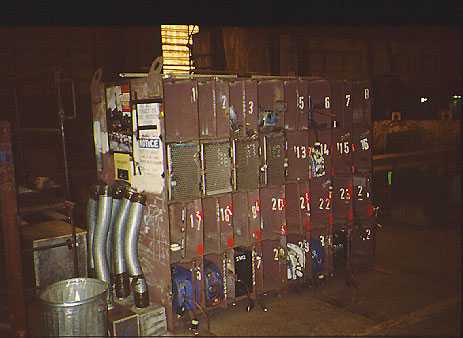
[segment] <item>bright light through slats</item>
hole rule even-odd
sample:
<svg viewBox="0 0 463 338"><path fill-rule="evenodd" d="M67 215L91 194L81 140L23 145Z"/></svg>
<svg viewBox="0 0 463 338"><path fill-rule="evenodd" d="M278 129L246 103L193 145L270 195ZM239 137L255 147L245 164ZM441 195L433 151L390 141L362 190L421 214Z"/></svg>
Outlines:
<svg viewBox="0 0 463 338"><path fill-rule="evenodd" d="M163 58L163 69L165 74L172 73L188 73L195 68L193 66L190 62L190 51L187 45L193 43L192 36L195 33L199 32L199 26L195 25L161 25L162 48Z"/></svg>

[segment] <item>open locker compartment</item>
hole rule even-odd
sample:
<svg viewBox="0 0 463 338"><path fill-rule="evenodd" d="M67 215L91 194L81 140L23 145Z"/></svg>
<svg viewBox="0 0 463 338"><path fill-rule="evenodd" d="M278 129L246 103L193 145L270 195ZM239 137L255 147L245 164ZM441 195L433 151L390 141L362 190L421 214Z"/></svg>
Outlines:
<svg viewBox="0 0 463 338"><path fill-rule="evenodd" d="M348 226L348 224L352 224L353 218L353 179L351 175L337 175L332 178L333 186L333 200L332 198L333 206L333 212L334 224L337 225Z"/></svg>
<svg viewBox="0 0 463 338"><path fill-rule="evenodd" d="M207 254L203 257L204 275L204 294L206 310L211 308L220 307L226 307L225 297L225 293L227 286L227 257L219 254Z"/></svg>
<svg viewBox="0 0 463 338"><path fill-rule="evenodd" d="M309 179L318 178L328 177L332 175L332 130L318 130L314 129L309 131L309 144L310 148L309 167Z"/></svg>
<svg viewBox="0 0 463 338"><path fill-rule="evenodd" d="M262 213L262 239L278 239L280 236L285 234L287 230L286 224L285 209L286 203L284 186L279 186L275 187L269 187L260 189L260 202Z"/></svg>
<svg viewBox="0 0 463 338"><path fill-rule="evenodd" d="M261 164L261 160L259 148L259 141L256 139L234 139L232 142L232 150L234 168L233 175L234 190L241 191L256 189L259 187L259 180Z"/></svg>
<svg viewBox="0 0 463 338"><path fill-rule="evenodd" d="M332 137L333 147L332 161L333 171L333 175L337 175L339 174L343 175L352 173L352 134L351 129L341 128L334 128Z"/></svg>
<svg viewBox="0 0 463 338"><path fill-rule="evenodd" d="M259 119L259 126L261 131L277 131L284 128L284 124L286 105L284 94L285 94L284 89L283 81L279 79L265 79L263 80L258 80L258 97Z"/></svg>
<svg viewBox="0 0 463 338"><path fill-rule="evenodd" d="M203 228L204 226L204 214L201 199L191 201L170 203L168 207L169 215L170 244L171 252L170 257L172 263L186 260L190 260L196 257L204 254Z"/></svg>
<svg viewBox="0 0 463 338"><path fill-rule="evenodd" d="M233 133L233 137L251 137L257 134L259 122L259 113L257 95L258 92L257 87L257 81L249 79L238 79L229 81L230 103L230 123Z"/></svg>
<svg viewBox="0 0 463 338"><path fill-rule="evenodd" d="M372 147L373 143L371 130L367 128L363 127L354 127L352 131L353 138L352 141L352 163L354 168L354 172L363 171L372 172Z"/></svg>
<svg viewBox="0 0 463 338"><path fill-rule="evenodd" d="M325 79L319 78L309 78L308 81L309 109L310 129L327 129L331 127L334 116L332 111L331 92L331 87L329 81Z"/></svg>
<svg viewBox="0 0 463 338"><path fill-rule="evenodd" d="M205 254L218 254L225 251L227 249L233 248L234 244L233 232L233 217L232 194L223 194L215 196L203 198L202 202L204 214L204 246Z"/></svg>
<svg viewBox="0 0 463 338"><path fill-rule="evenodd" d="M323 228L315 228L311 229L310 234L309 246L310 250L311 258L311 275L312 279L317 280L323 279L332 275L333 268L332 253L332 226L327 226Z"/></svg>
<svg viewBox="0 0 463 338"><path fill-rule="evenodd" d="M285 121L284 125L285 129L294 131L299 130L307 130L309 125L309 109L308 86L307 80L299 79L284 80L285 94L285 100L287 109L285 115Z"/></svg>
<svg viewBox="0 0 463 338"><path fill-rule="evenodd" d="M260 186L263 187L267 186L280 185L284 184L285 179L286 147L286 141L283 133L270 133L260 136L260 142L262 170L260 172Z"/></svg>
<svg viewBox="0 0 463 338"><path fill-rule="evenodd" d="M186 328L190 324L193 319L197 319L205 315L204 275L204 270L202 257L197 257L197 258L184 262L171 264L172 301L172 310L175 317L174 324L174 329Z"/></svg>
<svg viewBox="0 0 463 338"><path fill-rule="evenodd" d="M367 128L371 128L372 120L371 116L372 94L371 84L367 81L354 81L352 85L353 103L353 126L362 126Z"/></svg>
<svg viewBox="0 0 463 338"><path fill-rule="evenodd" d="M332 112L334 113L333 122L333 127L336 128L350 129L352 126L353 102L353 93L352 82L345 80L333 80L330 81L332 92Z"/></svg>
<svg viewBox="0 0 463 338"><path fill-rule="evenodd" d="M287 182L300 180L307 181L309 177L309 160L310 156L309 135L309 131L288 131L286 134L286 146L287 150L286 154L287 158L286 177Z"/></svg>
<svg viewBox="0 0 463 338"><path fill-rule="evenodd" d="M230 295L230 298L234 303L245 299L255 299L256 297L255 289L256 267L254 263L256 253L253 253L253 248L250 246L239 246L234 248L233 254L234 270L234 282L235 282L233 299Z"/></svg>
<svg viewBox="0 0 463 338"><path fill-rule="evenodd" d="M311 258L309 242L306 233L301 234L289 234L286 236L287 256L287 284L289 288L306 282L310 279L311 271Z"/></svg>
<svg viewBox="0 0 463 338"><path fill-rule="evenodd" d="M234 246L249 246L253 242L260 241L262 237L261 224L261 215L259 197L259 191L257 190L246 192L236 192L232 194L233 210L234 210L233 221L233 226Z"/></svg>

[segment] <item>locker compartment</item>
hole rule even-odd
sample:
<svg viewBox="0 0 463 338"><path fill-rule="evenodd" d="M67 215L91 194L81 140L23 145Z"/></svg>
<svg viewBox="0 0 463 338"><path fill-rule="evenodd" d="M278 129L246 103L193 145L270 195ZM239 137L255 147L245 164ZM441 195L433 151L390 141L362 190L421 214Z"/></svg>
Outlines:
<svg viewBox="0 0 463 338"><path fill-rule="evenodd" d="M257 82L254 80L238 80L229 82L230 100L230 123L234 138L235 137L250 137L257 133L259 118L257 95Z"/></svg>
<svg viewBox="0 0 463 338"><path fill-rule="evenodd" d="M263 275L264 277L263 261L262 242L252 244L252 282L254 290L254 295L262 294L264 291L264 286L263 284L264 280Z"/></svg>
<svg viewBox="0 0 463 338"><path fill-rule="evenodd" d="M355 271L368 269L373 267L374 263L376 243L376 235L375 226L370 222L356 224L352 232L351 239L351 251L350 260L351 268Z"/></svg>
<svg viewBox="0 0 463 338"><path fill-rule="evenodd" d="M229 114L229 95L228 82L218 79L198 80L198 100L199 122L199 135L201 139L205 139L225 137L229 136L230 123Z"/></svg>
<svg viewBox="0 0 463 338"><path fill-rule="evenodd" d="M352 222L353 218L353 185L352 176L334 176L333 179L333 208L334 224L338 225L339 224L345 225Z"/></svg>
<svg viewBox="0 0 463 338"><path fill-rule="evenodd" d="M206 254L223 252L225 249L234 247L233 232L233 221L232 198L230 194L205 198L202 201L204 213L204 248Z"/></svg>
<svg viewBox="0 0 463 338"><path fill-rule="evenodd" d="M348 239L348 230L344 227L340 227L333 230L333 244L332 248L333 256L333 270L336 272L340 272L344 271L347 265L348 253L347 243Z"/></svg>
<svg viewBox="0 0 463 338"><path fill-rule="evenodd" d="M311 128L316 128L321 129L330 128L332 123L333 116L332 109L331 87L328 81L324 79L310 79L308 82L309 104L309 115Z"/></svg>
<svg viewBox="0 0 463 338"><path fill-rule="evenodd" d="M286 257L286 240L277 239L279 240L265 240L261 241L263 257L263 292L276 291L280 290L286 283L287 278Z"/></svg>
<svg viewBox="0 0 463 338"><path fill-rule="evenodd" d="M321 131L313 130L309 132L310 157L309 158L309 178L325 178L331 176L332 172L332 145L331 130L323 130Z"/></svg>
<svg viewBox="0 0 463 338"><path fill-rule="evenodd" d="M169 174L168 177L168 183L169 199L173 200L190 199L199 198L201 194L200 183L201 185L201 172L200 149L199 145L195 143L185 143L183 144L175 143L167 145Z"/></svg>
<svg viewBox="0 0 463 338"><path fill-rule="evenodd" d="M196 80L166 80L164 83L164 104L165 112L164 116L165 124L166 142L177 142L198 139L199 134L198 117L198 90Z"/></svg>
<svg viewBox="0 0 463 338"><path fill-rule="evenodd" d="M203 158L204 173L203 182L204 191L205 195L211 195L229 192L232 190L231 181L231 167L230 144L229 142L223 142L217 143L207 143L201 144L201 150Z"/></svg>
<svg viewBox="0 0 463 338"><path fill-rule="evenodd" d="M310 224L310 205L309 182L301 182L299 183L287 183L285 186L286 208L285 209L287 229L287 234L303 234L305 230L309 230Z"/></svg>
<svg viewBox="0 0 463 338"><path fill-rule="evenodd" d="M334 116L334 120L333 125L336 128L344 128L349 129L352 127L353 109L353 93L352 82L344 80L335 80L331 81L332 97L332 104Z"/></svg>
<svg viewBox="0 0 463 338"><path fill-rule="evenodd" d="M195 314L200 314L199 306L204 307L205 303L205 298L203 292L203 275L204 277L202 259L199 258L188 262L173 264L171 266L172 292L172 304L173 314L176 315L177 319L183 317L190 320Z"/></svg>
<svg viewBox="0 0 463 338"><path fill-rule="evenodd" d="M372 218L374 213L372 202L371 193L371 174L369 173L364 174L358 173L353 176L353 191L354 189L353 197L354 217L358 220L367 220Z"/></svg>
<svg viewBox="0 0 463 338"><path fill-rule="evenodd" d="M362 128L354 128L352 133L353 137L352 144L352 159L355 172L356 171L371 171L372 165L372 148L373 142L371 133L370 129Z"/></svg>
<svg viewBox="0 0 463 338"><path fill-rule="evenodd" d="M324 228L328 226L333 221L332 217L333 199L333 190L332 181L327 179L321 180L317 179L310 182L310 198L311 204L310 221L310 225L311 229L320 228Z"/></svg>
<svg viewBox="0 0 463 338"><path fill-rule="evenodd" d="M285 90L285 100L287 109L285 113L285 129L290 130L308 130L308 114L309 110L308 99L308 84L306 80L289 80L284 82Z"/></svg>
<svg viewBox="0 0 463 338"><path fill-rule="evenodd" d="M287 232L286 226L285 209L286 204L284 186L278 187L269 187L260 189L260 201L262 213L262 220L263 224L262 231L262 239L276 239Z"/></svg>
<svg viewBox="0 0 463 338"><path fill-rule="evenodd" d="M306 131L297 131L293 132L286 132L287 152L287 156L286 181L301 180L308 181L309 173L309 160L310 156L309 137L309 133Z"/></svg>
<svg viewBox="0 0 463 338"><path fill-rule="evenodd" d="M313 229L310 233L310 238L309 245L311 256L311 270L312 278L322 278L326 277L331 273L332 269L332 254L331 247L332 243L331 232L327 227L323 229Z"/></svg>
<svg viewBox="0 0 463 338"><path fill-rule="evenodd" d="M234 212L233 219L233 226L234 242L235 246L246 246L250 245L252 241L261 240L261 235L260 220L259 191L253 191L251 192L239 192L233 193L233 208Z"/></svg>
<svg viewBox="0 0 463 338"><path fill-rule="evenodd" d="M353 88L352 92L353 96L353 126L362 126L370 128L372 123L371 116L371 84L367 81L355 81L352 86Z"/></svg>
<svg viewBox="0 0 463 338"><path fill-rule="evenodd" d="M287 275L288 283L304 281L307 277L310 272L309 268L310 266L309 262L311 262L309 243L305 235L299 235L289 234L286 236L287 254Z"/></svg>
<svg viewBox="0 0 463 338"><path fill-rule="evenodd" d="M235 299L239 300L238 299L250 296L254 294L253 279L252 250L246 247L238 247L234 249L234 261L235 283Z"/></svg>
<svg viewBox="0 0 463 338"><path fill-rule="evenodd" d="M280 185L284 184L285 176L285 139L283 134L272 134L261 137L261 146L263 157L263 170L260 171L261 175L261 181L260 179L261 186L265 186Z"/></svg>
<svg viewBox="0 0 463 338"><path fill-rule="evenodd" d="M178 202L170 204L168 208L169 212L170 236L171 262L175 262L194 259L192 258L204 255L203 232L203 213L201 201L200 199L188 202Z"/></svg>
<svg viewBox="0 0 463 338"><path fill-rule="evenodd" d="M220 305L222 305L225 299L226 279L227 274L226 267L226 256L218 255L205 255L203 260L204 272L204 296L205 300L206 308L214 307ZM225 270L224 267L224 262L225 264Z"/></svg>
<svg viewBox="0 0 463 338"><path fill-rule="evenodd" d="M236 190L240 191L244 190L257 189L259 185L259 176L261 161L259 154L259 140L233 140L233 155L235 167L234 174L234 185Z"/></svg>
<svg viewBox="0 0 463 338"><path fill-rule="evenodd" d="M282 81L277 79L270 80L264 80L258 81L259 127L265 131L278 130L284 128L284 118L286 106L284 95L284 86Z"/></svg>
<svg viewBox="0 0 463 338"><path fill-rule="evenodd" d="M333 175L343 174L347 174L352 173L352 136L351 132L347 129L343 128L337 128L333 130L333 155L332 159L333 163Z"/></svg>

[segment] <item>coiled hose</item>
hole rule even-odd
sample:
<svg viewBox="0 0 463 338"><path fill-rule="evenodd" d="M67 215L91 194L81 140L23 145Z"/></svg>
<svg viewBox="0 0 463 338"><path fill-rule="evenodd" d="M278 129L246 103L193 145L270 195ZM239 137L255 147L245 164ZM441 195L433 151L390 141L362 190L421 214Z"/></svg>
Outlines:
<svg viewBox="0 0 463 338"><path fill-rule="evenodd" d="M147 307L149 304L149 297L146 282L138 258L138 239L139 231L144 205L146 200L145 196L140 193L135 193L131 198L132 203L129 210L128 220L126 228L124 251L127 264L127 269L129 274L132 279L132 289L134 293L134 299L136 307L141 308Z"/></svg>

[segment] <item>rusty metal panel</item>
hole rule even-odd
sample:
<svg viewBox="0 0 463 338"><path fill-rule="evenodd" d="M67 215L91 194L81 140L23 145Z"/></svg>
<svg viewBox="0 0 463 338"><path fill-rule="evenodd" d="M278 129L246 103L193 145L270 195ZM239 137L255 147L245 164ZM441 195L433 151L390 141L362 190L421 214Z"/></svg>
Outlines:
<svg viewBox="0 0 463 338"><path fill-rule="evenodd" d="M311 270L312 278L323 278L330 274L332 270L332 240L331 231L325 227L324 229L313 229L310 233L310 237L309 246L311 254Z"/></svg>
<svg viewBox="0 0 463 338"><path fill-rule="evenodd" d="M210 195L228 192L232 191L231 180L231 167L230 144L229 142L222 142L218 143L201 144L204 169L203 185L205 189L205 194Z"/></svg>
<svg viewBox="0 0 463 338"><path fill-rule="evenodd" d="M254 290L255 294L260 294L264 292L264 287L263 283L264 279L263 274L264 273L263 264L262 242L259 242L252 245L252 283Z"/></svg>
<svg viewBox="0 0 463 338"><path fill-rule="evenodd" d="M233 193L233 220L234 242L235 246L247 246L251 244L251 241L257 241L261 239L259 195L258 191L252 191L250 192L239 192Z"/></svg>
<svg viewBox="0 0 463 338"><path fill-rule="evenodd" d="M215 82L215 95L216 117L216 136L219 138L228 138L230 135L230 110L229 85L227 81L218 78Z"/></svg>
<svg viewBox="0 0 463 338"><path fill-rule="evenodd" d="M286 222L285 211L286 201L285 197L284 186L279 186L277 187L268 187L260 189L260 200L262 211L262 239L275 239L286 232Z"/></svg>
<svg viewBox="0 0 463 338"><path fill-rule="evenodd" d="M371 181L371 174L367 173L363 174L358 173L353 176L353 196L354 216L356 220L364 220L371 219L374 213L373 209L371 191L372 182Z"/></svg>
<svg viewBox="0 0 463 338"><path fill-rule="evenodd" d="M376 232L375 227L368 223L364 224L360 223L352 230L351 235L350 241L351 245L350 262L351 267L354 271L359 270L372 268L374 264L375 260L376 240Z"/></svg>
<svg viewBox="0 0 463 338"><path fill-rule="evenodd" d="M248 191L248 201L247 199L248 207L248 211L247 211L249 223L249 233L253 242L260 241L262 238L262 227L263 225L261 209L260 194L259 190Z"/></svg>
<svg viewBox="0 0 463 338"><path fill-rule="evenodd" d="M284 128L284 118L286 106L284 95L284 86L281 80L274 79L270 80L263 80L258 82L259 126L265 131L278 130Z"/></svg>
<svg viewBox="0 0 463 338"><path fill-rule="evenodd" d="M371 171L372 163L372 148L373 142L371 133L370 129L360 128L353 128L353 140L352 147L353 151L352 155L353 165L356 171Z"/></svg>
<svg viewBox="0 0 463 338"><path fill-rule="evenodd" d="M309 133L306 131L298 131L294 132L286 132L287 152L287 164L286 173L287 171L286 179L287 181L298 180L308 180L309 174L309 160L310 156L309 137Z"/></svg>
<svg viewBox="0 0 463 338"><path fill-rule="evenodd" d="M289 80L284 82L285 88L285 99L287 107L285 115L285 129L290 130L307 130L309 121L308 116L309 109L308 92L308 82L305 80Z"/></svg>
<svg viewBox="0 0 463 338"><path fill-rule="evenodd" d="M204 219L204 240L205 252L206 254L215 253L220 253L234 246L233 233L233 222L232 199L231 194L227 194L221 196L205 198L203 199Z"/></svg>
<svg viewBox="0 0 463 338"><path fill-rule="evenodd" d="M371 84L367 81L355 81L353 84L353 122L353 126L363 126L369 128L372 122L371 109L371 97L372 93Z"/></svg>
<svg viewBox="0 0 463 338"><path fill-rule="evenodd" d="M323 79L313 79L308 81L309 105L309 116L311 124L310 127L313 128L329 128L332 123L333 114L332 109L331 89L330 85L328 81Z"/></svg>
<svg viewBox="0 0 463 338"><path fill-rule="evenodd" d="M314 130L309 132L310 157L309 160L309 179L315 179L326 178L332 175L332 142L331 131L327 130L323 131Z"/></svg>
<svg viewBox="0 0 463 338"><path fill-rule="evenodd" d="M345 224L350 223L353 219L353 211L352 207L353 203L353 187L352 176L334 176L333 179L333 206L334 224Z"/></svg>
<svg viewBox="0 0 463 338"><path fill-rule="evenodd" d="M198 101L199 123L199 138L204 139L215 138L216 136L217 123L216 116L216 100L214 86L215 84L213 80L205 80L201 81L198 81L197 85L198 91Z"/></svg>
<svg viewBox="0 0 463 338"><path fill-rule="evenodd" d="M352 82L344 80L334 80L330 81L332 93L332 111L334 115L334 120L333 125L337 128L346 128L348 129L352 127L353 94L352 91Z"/></svg>
<svg viewBox="0 0 463 338"><path fill-rule="evenodd" d="M328 179L313 179L310 183L310 188L311 208L310 219L311 229L324 228L328 226L332 222L332 218L333 190L332 181Z"/></svg>
<svg viewBox="0 0 463 338"><path fill-rule="evenodd" d="M287 234L302 234L310 229L310 203L309 182L301 182L299 183L287 183L285 186L286 208L286 214Z"/></svg>
<svg viewBox="0 0 463 338"><path fill-rule="evenodd" d="M333 170L333 175L352 173L352 134L350 130L343 128L337 128L333 130L333 154L332 158Z"/></svg>
<svg viewBox="0 0 463 338"><path fill-rule="evenodd" d="M305 235L299 235L289 234L286 236L287 254L287 274L288 284L295 281L303 281L307 279L309 273L308 268L310 266L309 262L311 262L309 245L309 241L306 239Z"/></svg>
<svg viewBox="0 0 463 338"><path fill-rule="evenodd" d="M262 245L263 263L263 292L276 291L281 289L287 279L286 260L286 246L282 246L280 239L276 240L263 240L261 244Z"/></svg>
<svg viewBox="0 0 463 338"><path fill-rule="evenodd" d="M204 254L203 233L203 220L204 216L201 201L200 199L188 202L180 202L169 204L170 240L171 252L171 262L176 262L185 260L189 260L193 258Z"/></svg>
<svg viewBox="0 0 463 338"><path fill-rule="evenodd" d="M169 173L168 178L169 196L170 200L175 200L193 198L198 198L201 194L200 186L201 182L201 172L200 149L198 144L192 143L178 144L176 143L167 145Z"/></svg>
<svg viewBox="0 0 463 338"><path fill-rule="evenodd" d="M284 184L285 176L285 139L283 134L272 134L270 135L263 136L262 151L264 155L264 169L263 174L264 174L262 185L280 185Z"/></svg>
<svg viewBox="0 0 463 338"><path fill-rule="evenodd" d="M174 142L198 139L199 135L198 116L198 92L196 80L166 80L164 83L164 113L166 138L166 142Z"/></svg>
<svg viewBox="0 0 463 338"><path fill-rule="evenodd" d="M250 137L256 134L257 132L259 120L259 114L257 96L257 82L254 80L238 80L229 82L230 100L230 122L234 137Z"/></svg>
<svg viewBox="0 0 463 338"><path fill-rule="evenodd" d="M249 140L234 140L233 142L234 174L234 181L235 189L240 191L242 190L257 189L259 185L260 160L259 151L259 140Z"/></svg>

